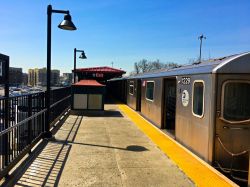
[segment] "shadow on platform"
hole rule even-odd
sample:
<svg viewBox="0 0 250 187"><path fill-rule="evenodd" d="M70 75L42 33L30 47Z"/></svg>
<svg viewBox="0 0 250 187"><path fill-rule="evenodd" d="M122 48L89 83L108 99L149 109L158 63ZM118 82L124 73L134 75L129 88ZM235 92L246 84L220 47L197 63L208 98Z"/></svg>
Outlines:
<svg viewBox="0 0 250 187"><path fill-rule="evenodd" d="M127 151L140 152L144 151L148 151L148 149L142 146L134 145L127 146L126 148L118 147L110 146L102 145L92 144L82 143L69 141L65 142L66 141L55 140L55 142L60 143L67 145L77 144L78 145L88 146L101 147L106 148L117 149Z"/></svg>
<svg viewBox="0 0 250 187"><path fill-rule="evenodd" d="M106 94L105 99L104 105L105 104L109 105L112 104L125 104L123 102L109 94Z"/></svg>
<svg viewBox="0 0 250 187"><path fill-rule="evenodd" d="M38 186L58 186L59 182L61 176L70 152L73 145L77 144L78 145L100 147L110 149L115 149L127 151L138 152L148 151L148 149L142 146L136 145L132 145L125 147L118 147L102 145L83 143L75 142L75 139L83 118L83 116L69 116L63 123L59 124L52 130L53 134L61 132L60 133L64 135L62 139L58 139L44 140L35 148L30 156L19 166L16 169L10 176L1 186L21 186L25 187ZM110 110L105 112L104 116L117 116L122 117L121 113L117 111Z"/></svg>
<svg viewBox="0 0 250 187"><path fill-rule="evenodd" d="M73 110L69 113L72 115L78 115L90 117L123 117L123 116L119 111L111 110L97 111L93 111L85 110L87 111L81 110Z"/></svg>
<svg viewBox="0 0 250 187"><path fill-rule="evenodd" d="M71 149L72 145L68 144L64 144L58 143L54 141L43 140L35 149L32 153L13 173L1 186L23 186L27 187L32 186L58 186L59 181L66 162ZM83 116L78 116L74 121L71 128L68 132L64 131L67 135L65 141L66 143L70 138L70 141L74 141L81 123ZM63 122L67 124L69 122ZM62 123L59 128L63 125Z"/></svg>

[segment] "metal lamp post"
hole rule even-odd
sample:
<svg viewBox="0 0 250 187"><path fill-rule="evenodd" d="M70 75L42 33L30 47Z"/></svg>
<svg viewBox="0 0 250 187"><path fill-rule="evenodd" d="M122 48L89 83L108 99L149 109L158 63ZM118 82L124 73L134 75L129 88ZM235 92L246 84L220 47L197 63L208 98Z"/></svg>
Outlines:
<svg viewBox="0 0 250 187"><path fill-rule="evenodd" d="M75 74L76 68L76 52L81 52L81 55L78 57L82 59L87 59L87 58L83 50L79 50L75 48L74 49L74 83L76 83L76 72Z"/></svg>
<svg viewBox="0 0 250 187"><path fill-rule="evenodd" d="M71 20L71 17L69 11L59 10L53 10L51 5L48 5L47 10L47 85L46 102L46 106L47 112L45 122L45 132L44 136L47 138L51 138L52 137L52 133L50 131L50 102L51 82L51 21L52 13L54 13L65 14L64 19L58 26L60 29L67 30L75 30L77 29Z"/></svg>

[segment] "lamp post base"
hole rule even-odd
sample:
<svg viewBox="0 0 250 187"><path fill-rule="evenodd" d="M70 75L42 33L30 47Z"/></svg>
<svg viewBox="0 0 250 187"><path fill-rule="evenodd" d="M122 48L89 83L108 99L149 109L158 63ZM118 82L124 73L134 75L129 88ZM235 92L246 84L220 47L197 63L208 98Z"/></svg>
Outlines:
<svg viewBox="0 0 250 187"><path fill-rule="evenodd" d="M43 137L45 139L46 139L50 140L55 138L51 132L49 130L48 132L44 132Z"/></svg>

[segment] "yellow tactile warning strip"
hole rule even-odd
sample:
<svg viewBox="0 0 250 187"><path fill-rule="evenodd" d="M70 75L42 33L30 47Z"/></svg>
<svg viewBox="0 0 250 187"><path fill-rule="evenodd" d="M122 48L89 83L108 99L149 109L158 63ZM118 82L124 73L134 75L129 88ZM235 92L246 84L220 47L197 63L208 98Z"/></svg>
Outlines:
<svg viewBox="0 0 250 187"><path fill-rule="evenodd" d="M166 155L177 164L180 169L182 169L185 174L198 186L210 187L215 187L238 186L220 173L203 161L189 151L171 138L164 134L136 112L124 104L118 104L119 108L123 112L137 125L139 129L147 135Z"/></svg>

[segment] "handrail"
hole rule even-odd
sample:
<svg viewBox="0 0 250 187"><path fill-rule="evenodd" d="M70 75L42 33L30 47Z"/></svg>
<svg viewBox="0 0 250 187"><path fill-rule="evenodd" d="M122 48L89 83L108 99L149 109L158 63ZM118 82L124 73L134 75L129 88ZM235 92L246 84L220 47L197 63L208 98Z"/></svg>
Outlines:
<svg viewBox="0 0 250 187"><path fill-rule="evenodd" d="M45 117L47 112L47 108L45 108L46 95L46 91L41 92L24 94L18 96L10 97L4 97L0 98L0 106L1 112L0 116L1 122L6 129L0 130L0 150L2 155L4 155L0 157L0 179L8 174L9 171L14 168L19 161L28 153L30 153L33 147L39 142L42 137L45 130ZM66 108L68 109L70 105L70 98L71 96L70 87L66 87L62 88L56 89L51 90L51 104L50 106L52 114L50 118L50 124L52 124L64 114Z"/></svg>
<svg viewBox="0 0 250 187"><path fill-rule="evenodd" d="M237 130L248 130L250 127L249 128L247 127L233 127L223 126L224 129Z"/></svg>
<svg viewBox="0 0 250 187"><path fill-rule="evenodd" d="M48 91L44 90L46 91L40 91L33 93L25 93L18 95L12 96L10 95L9 97L5 97L5 96L0 97L0 99L6 100L9 99L18 98L19 97L32 95L44 93L44 94ZM63 89L70 88L70 86L66 87L63 87L55 88L51 90L52 92L58 90Z"/></svg>
<svg viewBox="0 0 250 187"><path fill-rule="evenodd" d="M0 99L3 100L7 100L15 98L23 97L24 96L28 96L32 95L32 96L37 94L46 93L46 91L38 91L40 92L30 93L26 93L14 96L4 97L6 96L1 97Z"/></svg>
<svg viewBox="0 0 250 187"><path fill-rule="evenodd" d="M226 169L228 168L223 168L218 161L215 160L215 162L221 170L225 173L231 174L230 175L231 177L236 180L243 182L247 182L247 180L246 179L234 176L233 172L234 168L233 170L233 165L234 157L243 155L249 152L250 152L250 149L242 151L242 152L237 153L233 153L227 149L223 143L222 142L218 134L216 136L219 142L222 147L226 152L227 153L231 156L230 167L231 168ZM250 172L249 170L248 172Z"/></svg>
<svg viewBox="0 0 250 187"><path fill-rule="evenodd" d="M56 102L51 105L50 104L50 108L52 108L57 105L61 102L71 97L71 95L67 96L60 100Z"/></svg>
<svg viewBox="0 0 250 187"><path fill-rule="evenodd" d="M231 169L224 168L220 165L218 161L215 161L215 162L219 168L219 169L225 173L230 174L230 176L234 179L242 182L247 183L248 180L246 179L241 178L237 177L232 174L233 169L229 168Z"/></svg>
<svg viewBox="0 0 250 187"><path fill-rule="evenodd" d="M47 109L44 109L31 116L12 126L0 132L0 136L1 136L9 132L13 129L29 121L43 113L47 111ZM65 97L62 99L54 103L50 106L51 108L57 105L63 101L71 97L71 95L70 95L66 97Z"/></svg>
<svg viewBox="0 0 250 187"><path fill-rule="evenodd" d="M31 120L41 114L45 112L46 112L47 109L44 109L35 114L29 117L14 125L8 128L3 130L3 131L0 132L0 136L2 136L2 135L7 133L11 131L13 129Z"/></svg>
<svg viewBox="0 0 250 187"><path fill-rule="evenodd" d="M231 121L227 120L222 117L220 117L218 118L224 122L231 124L244 124L248 123L249 124L250 123L250 119L246 120L236 121Z"/></svg>
<svg viewBox="0 0 250 187"><path fill-rule="evenodd" d="M222 147L230 156L235 157L233 156L238 156L248 153L250 150L250 149L242 151L242 152L237 153L233 153L228 150L222 142L219 136L217 134L216 136L219 142Z"/></svg>

